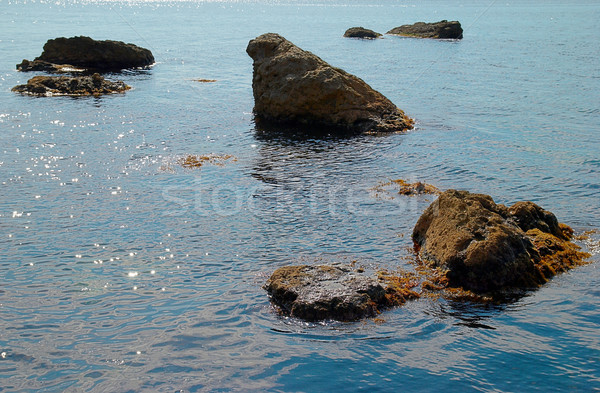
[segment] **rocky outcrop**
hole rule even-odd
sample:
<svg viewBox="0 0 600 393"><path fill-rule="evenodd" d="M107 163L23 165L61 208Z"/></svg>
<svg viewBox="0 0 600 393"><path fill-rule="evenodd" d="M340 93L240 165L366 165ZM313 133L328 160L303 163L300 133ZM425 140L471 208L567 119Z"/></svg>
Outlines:
<svg viewBox="0 0 600 393"><path fill-rule="evenodd" d="M372 278L345 265L325 265L315 266L301 265L283 267L276 270L268 280L265 287L272 300L285 314L310 321L333 319L344 321L350 321L377 315L380 308L401 304L411 298L419 297L409 289L416 284L411 284L410 280L404 280L388 275L380 275L380 278Z"/></svg>
<svg viewBox="0 0 600 393"><path fill-rule="evenodd" d="M117 93L123 92L131 88L121 81L113 82L105 79L100 74L96 73L90 76L79 76L75 77L61 76L37 76L32 78L24 85L15 86L11 91L38 96L50 96L61 95L76 96L99 95Z"/></svg>
<svg viewBox="0 0 600 393"><path fill-rule="evenodd" d="M463 39L463 30L459 21L453 21L441 20L443 21L432 23L418 22L411 25L403 25L395 28L387 32L387 34L397 35L411 37L442 39Z"/></svg>
<svg viewBox="0 0 600 393"><path fill-rule="evenodd" d="M383 35L372 30L361 27L351 27L353 28L349 28L344 34L344 37L351 38L371 39L375 39L380 37Z"/></svg>
<svg viewBox="0 0 600 393"><path fill-rule="evenodd" d="M101 41L94 40L89 37L81 36L77 37L65 38L64 37L48 40L44 46L42 54L33 61L24 60L16 66L19 71L59 71L65 67L81 68L98 71L112 71L130 68L143 67L151 65L155 62L154 58L150 50L122 42L109 40Z"/></svg>
<svg viewBox="0 0 600 393"><path fill-rule="evenodd" d="M250 41L246 51L253 60L253 92L255 101L254 112L258 120L265 120L281 124L298 124L315 127L322 127L327 130L335 129L358 133L403 131L413 127L413 121L408 117L388 99L360 79L328 64L317 56L301 49L279 35L268 33Z"/></svg>
<svg viewBox="0 0 600 393"><path fill-rule="evenodd" d="M466 191L449 190L444 192L424 212L415 226L412 237L420 257L425 262L444 270L448 285L483 293L517 287L526 288L541 285L555 274L581 264L589 255L580 251L579 247L569 241L573 231L567 226L559 223L554 215L531 202L519 202L509 208L500 204L496 204L490 196L470 193Z"/></svg>

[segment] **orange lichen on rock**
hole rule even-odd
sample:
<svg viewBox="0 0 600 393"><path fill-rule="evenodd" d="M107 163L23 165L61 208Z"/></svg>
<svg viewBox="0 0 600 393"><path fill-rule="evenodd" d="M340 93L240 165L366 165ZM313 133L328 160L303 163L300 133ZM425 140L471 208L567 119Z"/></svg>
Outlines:
<svg viewBox="0 0 600 393"><path fill-rule="evenodd" d="M419 278L415 274L407 272L401 272L398 274L394 274L387 271L378 271L378 280L383 283L386 291L385 295L386 301L386 306L390 307L399 306L405 303L409 300L419 298L421 295L412 289L418 287L420 283Z"/></svg>
<svg viewBox="0 0 600 393"><path fill-rule="evenodd" d="M188 155L184 157L177 160L178 164L186 168L197 168L201 167L205 164L209 163L214 165L223 166L227 160L237 161L233 155L217 155L211 154L209 155Z"/></svg>
<svg viewBox="0 0 600 393"><path fill-rule="evenodd" d="M557 273L564 272L574 267L586 264L591 256L591 254L581 251L581 247L570 241L573 232L571 228L562 223L561 228L565 234L566 240L561 239L551 234L543 232L538 229L532 229L526 232L527 235L531 240L540 257L534 260L534 265L539 278L537 283L542 284L546 282Z"/></svg>
<svg viewBox="0 0 600 393"><path fill-rule="evenodd" d="M397 189L397 194L399 195L412 196L428 194L429 195L438 195L442 192L438 188L432 185L418 181L413 183L411 183L403 179L395 179L375 186L372 190L378 192L388 194L392 193L389 190L390 188Z"/></svg>

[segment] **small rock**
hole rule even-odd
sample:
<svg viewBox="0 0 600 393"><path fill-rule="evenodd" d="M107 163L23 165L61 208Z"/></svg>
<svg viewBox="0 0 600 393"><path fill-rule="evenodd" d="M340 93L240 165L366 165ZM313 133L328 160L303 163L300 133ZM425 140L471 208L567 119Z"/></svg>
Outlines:
<svg viewBox="0 0 600 393"><path fill-rule="evenodd" d="M412 25L403 25L395 28L387 32L387 34L421 38L448 39L463 39L463 30L459 21L453 21L441 20L443 21L432 23L418 22Z"/></svg>
<svg viewBox="0 0 600 393"><path fill-rule="evenodd" d="M279 35L268 33L250 41L246 51L253 60L253 92L255 101L254 112L257 119L280 124L296 124L328 130L340 130L353 133L404 131L413 127L413 121L409 118L389 100L360 79L328 64L317 56L301 49Z"/></svg>
<svg viewBox="0 0 600 393"><path fill-rule="evenodd" d="M78 76L74 77L62 76L36 76L28 80L27 84L15 86L11 91L38 96L56 96L60 95L77 96L99 95L106 94L121 93L131 88L121 81L110 81L105 79L99 74L96 73L90 76Z"/></svg>
<svg viewBox="0 0 600 393"><path fill-rule="evenodd" d="M292 316L310 321L329 319L345 321L351 321L377 315L380 308L399 305L409 299L419 297L409 289L416 285L410 280L382 273L378 279L370 277L346 265L338 265L330 266L326 265L314 266L302 265L284 267L277 269L268 280L265 287L271 298L272 302L279 306L283 312Z"/></svg>
<svg viewBox="0 0 600 393"><path fill-rule="evenodd" d="M349 28L344 34L344 37L353 38L370 39L374 39L378 38L382 36L383 35L372 30L361 27L351 27L353 28Z"/></svg>

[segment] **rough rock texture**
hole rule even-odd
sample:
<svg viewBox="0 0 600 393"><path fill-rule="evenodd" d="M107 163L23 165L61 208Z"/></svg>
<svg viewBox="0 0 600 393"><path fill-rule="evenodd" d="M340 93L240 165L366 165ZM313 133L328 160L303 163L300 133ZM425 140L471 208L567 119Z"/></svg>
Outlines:
<svg viewBox="0 0 600 393"><path fill-rule="evenodd" d="M432 23L418 22L412 25L403 25L395 28L387 32L387 34L406 36L410 37L444 39L463 39L463 29L458 21L453 21L441 20L443 21Z"/></svg>
<svg viewBox="0 0 600 393"><path fill-rule="evenodd" d="M569 241L572 231L568 226L558 223L554 215L531 202L519 202L509 208L494 202L490 196L449 189L427 208L418 221L413 232L413 240L422 260L447 270L446 275L449 285L460 287L478 292L490 292L512 287L533 287L544 283L555 274L580 264L588 255L579 251L579 247Z"/></svg>
<svg viewBox="0 0 600 393"><path fill-rule="evenodd" d="M268 33L251 40L246 51L253 60L253 91L255 102L254 112L258 119L280 123L309 125L327 128L335 128L356 133L401 131L412 128L413 121L409 118L389 100L360 79L328 64L317 56L299 48L279 35Z"/></svg>
<svg viewBox="0 0 600 393"><path fill-rule="evenodd" d="M121 81L114 82L104 79L100 74L96 73L90 76L80 76L76 77L60 76L37 76L32 78L24 85L15 86L11 91L39 96L46 96L63 95L76 96L97 95L117 93L123 92L131 88Z"/></svg>
<svg viewBox="0 0 600 393"><path fill-rule="evenodd" d="M344 37L353 38L371 39L375 39L380 37L383 35L372 30L361 27L351 27L353 28L349 28L344 34Z"/></svg>
<svg viewBox="0 0 600 393"><path fill-rule="evenodd" d="M26 72L29 71L42 71L55 73L82 72L86 70L84 69L75 67L71 65L65 64L55 64L45 61L37 59L31 61L24 59L21 63L17 65L17 70Z"/></svg>
<svg viewBox="0 0 600 393"><path fill-rule="evenodd" d="M381 307L400 305L409 299L419 297L411 288L417 285L410 278L394 276L386 273L380 273L379 278L375 279L344 265L325 265L315 266L302 265L298 266L289 266L277 269L268 280L265 287L273 302L281 308L283 312L292 316L311 321L330 319L349 321L376 315Z"/></svg>
<svg viewBox="0 0 600 393"><path fill-rule="evenodd" d="M17 69L23 71L35 71L39 70L52 71L52 65L67 65L100 71L118 70L128 68L148 66L156 62L150 50L131 44L112 40L100 41L94 40L89 37L80 36L78 37L64 38L64 37L48 40L44 46L43 53L32 62L25 60L17 65Z"/></svg>

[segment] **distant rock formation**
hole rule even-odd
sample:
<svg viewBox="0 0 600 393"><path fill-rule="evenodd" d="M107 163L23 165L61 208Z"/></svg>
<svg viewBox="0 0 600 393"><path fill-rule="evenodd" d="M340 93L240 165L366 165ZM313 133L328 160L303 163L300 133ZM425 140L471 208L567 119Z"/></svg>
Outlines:
<svg viewBox="0 0 600 393"><path fill-rule="evenodd" d="M98 41L88 37L81 36L77 37L65 38L64 37L48 40L44 46L42 54L32 61L25 60L16 66L19 71L42 71L59 72L66 67L80 68L98 71L114 71L129 68L149 66L155 62L154 58L150 50L118 41Z"/></svg>
<svg viewBox="0 0 600 393"><path fill-rule="evenodd" d="M497 291L510 288L529 288L541 285L555 274L581 264L589 255L580 251L578 246L569 241L572 235L571 228L558 222L554 215L531 202L519 202L510 207L495 203L491 197L483 194L473 194L466 191L449 190L444 192L425 211L419 219L413 230L413 241L422 261L446 271L445 275L450 286L459 287L481 293Z"/></svg>
<svg viewBox="0 0 600 393"><path fill-rule="evenodd" d="M353 28L349 28L344 34L344 37L353 38L370 39L374 39L378 38L382 36L383 35L372 30L361 27L351 27Z"/></svg>
<svg viewBox="0 0 600 393"><path fill-rule="evenodd" d="M411 37L442 39L463 39L463 30L459 21L453 21L441 20L443 21L432 23L418 22L412 25L403 25L395 28L387 32L387 34L397 35Z"/></svg>
<svg viewBox="0 0 600 393"><path fill-rule="evenodd" d="M377 315L380 308L399 305L410 299L420 297L410 289L416 285L410 278L397 277L381 273L377 279L368 276L345 265L322 265L316 266L300 265L283 267L276 270L268 280L265 287L271 298L272 302L279 306L283 312L291 316L311 321L330 319L345 321L351 321L366 317Z"/></svg>
<svg viewBox="0 0 600 393"><path fill-rule="evenodd" d="M15 86L11 91L38 96L55 96L59 95L78 96L99 95L117 93L123 92L131 88L121 81L113 82L105 79L100 74L96 73L90 76L79 76L75 77L61 76L36 76L28 80L27 84Z"/></svg>
<svg viewBox="0 0 600 393"><path fill-rule="evenodd" d="M278 34L268 33L250 41L246 51L253 60L253 92L255 101L254 112L257 119L283 124L295 124L341 130L357 133L404 131L413 127L413 120L408 117L388 99L360 79L338 68L334 68L315 55L299 48Z"/></svg>

